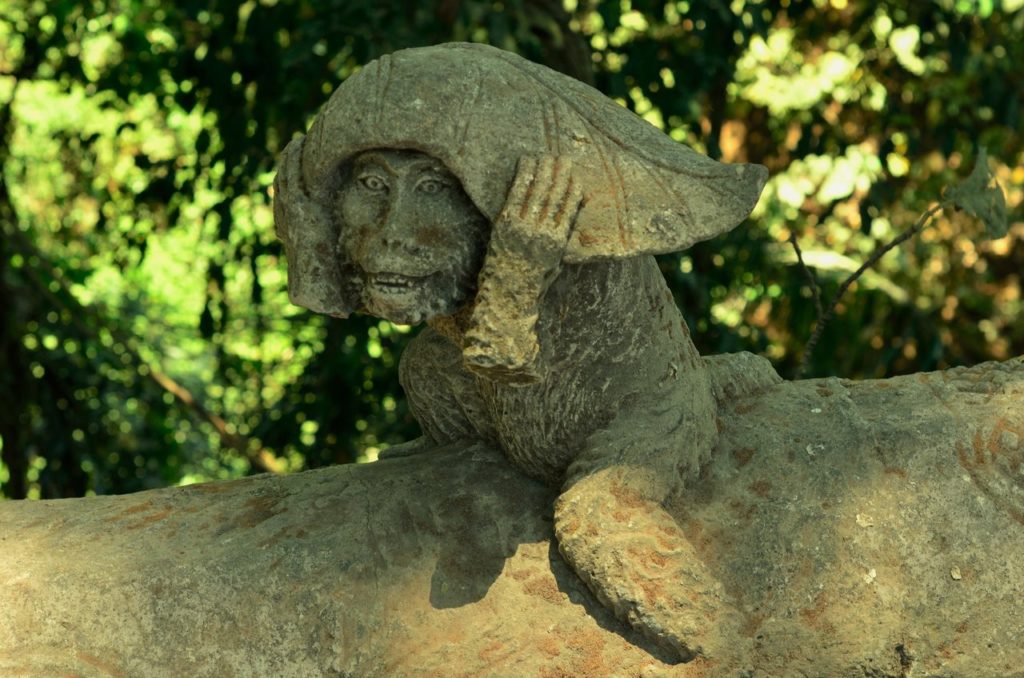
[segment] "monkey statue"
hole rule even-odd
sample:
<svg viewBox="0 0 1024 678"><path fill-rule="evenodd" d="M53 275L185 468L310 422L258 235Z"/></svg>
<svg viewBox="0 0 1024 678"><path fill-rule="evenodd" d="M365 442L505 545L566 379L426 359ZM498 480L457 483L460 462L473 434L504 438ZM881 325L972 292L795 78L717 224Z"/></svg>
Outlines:
<svg viewBox="0 0 1024 678"><path fill-rule="evenodd" d="M342 318L358 310L401 324L427 323L400 359L400 379L424 436L393 449L391 456L428 452L435 445L469 440L497 447L522 471L562 490L554 508L554 530L560 553L603 604L681 660L734 655L742 620L731 598L705 569L688 536L663 507L692 488L716 441L716 391L724 382L698 353L652 255L680 250L729 230L749 215L768 176L761 165L721 164L673 141L649 124L581 82L490 46L455 43L395 52L363 67L336 90L306 135L295 138L282 154L275 184L275 226L287 254L290 298L297 304ZM731 382L772 383L779 379L765 362L749 356L731 363Z"/></svg>

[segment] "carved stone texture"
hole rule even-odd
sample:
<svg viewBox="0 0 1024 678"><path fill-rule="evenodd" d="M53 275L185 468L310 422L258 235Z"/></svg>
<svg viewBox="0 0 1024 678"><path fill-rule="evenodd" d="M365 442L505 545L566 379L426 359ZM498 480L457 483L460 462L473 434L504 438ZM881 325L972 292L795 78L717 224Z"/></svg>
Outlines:
<svg viewBox="0 0 1024 678"><path fill-rule="evenodd" d="M556 491L519 473L496 451L469 442L375 464L340 466L283 477L267 476L119 496L36 502L0 502L0 675L27 678L144 676L148 677L493 676L1015 676L1024 664L1021 584L1024 578L1024 358L1004 363L868 382L823 379L782 384L754 397L735 396L718 413L719 441L693 492L669 505L669 513L690 537L698 557L687 564L698 576L655 580L683 597L710 572L740 612L744 654L727 663L704 658L678 666L604 609L561 559L553 543L551 506ZM639 538L661 543L659 533L638 525ZM725 392L732 391L733 378L715 364Z"/></svg>
<svg viewBox="0 0 1024 678"><path fill-rule="evenodd" d="M429 323L401 359L400 378L425 438L398 451L403 455L460 442L498 447L521 471L562 489L553 511L560 553L607 608L680 659L734 656L741 617L711 572L692 569L698 557L691 539L662 509L672 494L689 491L717 436L713 385L651 254L677 250L727 231L749 215L767 176L763 166L720 164L670 140L655 128L584 84L506 52L482 45L453 44L399 52L367 65L338 88L305 136L290 143L283 156L275 193L277 229L287 248L292 301L337 316L360 310L400 323ZM751 370L750 389L775 384L777 375L764 365ZM683 577L691 581L687 596L656 583Z"/></svg>

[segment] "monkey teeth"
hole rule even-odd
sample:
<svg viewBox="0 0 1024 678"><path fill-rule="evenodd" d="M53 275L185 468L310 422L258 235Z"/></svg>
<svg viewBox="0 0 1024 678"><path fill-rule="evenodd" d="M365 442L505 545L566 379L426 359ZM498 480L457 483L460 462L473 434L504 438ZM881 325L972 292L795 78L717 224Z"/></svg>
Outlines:
<svg viewBox="0 0 1024 678"><path fill-rule="evenodd" d="M409 291L424 279L420 277L414 277L387 273L389 274L375 274L370 277L369 282L373 287L383 292L397 293Z"/></svg>

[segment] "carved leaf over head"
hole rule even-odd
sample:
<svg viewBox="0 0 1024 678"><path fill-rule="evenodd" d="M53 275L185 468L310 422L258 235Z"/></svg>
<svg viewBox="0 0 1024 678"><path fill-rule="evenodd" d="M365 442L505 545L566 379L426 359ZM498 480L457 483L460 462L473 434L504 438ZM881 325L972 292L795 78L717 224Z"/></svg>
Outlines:
<svg viewBox="0 0 1024 678"><path fill-rule="evenodd" d="M422 151L442 160L459 179L478 208L492 221L498 216L513 180L518 160L525 155L566 155L572 158L574 175L583 188L584 198L565 257L566 262L677 251L730 230L745 218L756 203L768 174L761 165L722 164L670 139L661 131L583 83L505 51L484 45L454 43L400 51L366 65L337 89L310 130L302 169L312 197L329 195L338 166L359 151L374 148L404 148Z"/></svg>

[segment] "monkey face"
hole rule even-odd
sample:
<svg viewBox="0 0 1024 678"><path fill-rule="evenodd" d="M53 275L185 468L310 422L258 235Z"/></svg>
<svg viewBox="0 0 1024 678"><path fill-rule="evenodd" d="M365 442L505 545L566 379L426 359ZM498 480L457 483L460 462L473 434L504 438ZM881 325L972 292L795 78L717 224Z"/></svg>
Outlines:
<svg viewBox="0 0 1024 678"><path fill-rule="evenodd" d="M458 179L436 158L416 151L374 150L361 153L343 168L333 210L338 218L342 277L361 294L359 306L367 313L398 323L413 324L441 315L451 314L473 297L486 246L489 224L465 193Z"/></svg>

